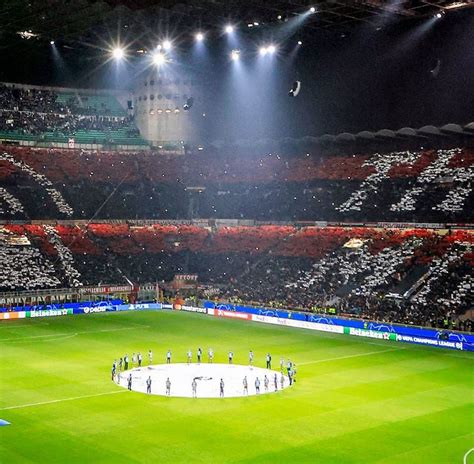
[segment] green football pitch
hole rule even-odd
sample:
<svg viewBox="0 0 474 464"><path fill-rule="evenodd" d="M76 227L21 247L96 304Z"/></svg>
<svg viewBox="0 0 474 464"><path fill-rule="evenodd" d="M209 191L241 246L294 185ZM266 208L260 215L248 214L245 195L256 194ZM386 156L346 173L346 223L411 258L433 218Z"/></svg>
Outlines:
<svg viewBox="0 0 474 464"><path fill-rule="evenodd" d="M467 353L245 322L208 317L204 315L163 311L110 313L4 322L0 323L0 418L12 424L0 428L0 463L9 463L290 463L462 463L464 455L474 446L474 355ZM299 381L292 387L273 394L240 398L216 399L170 398L127 391L109 380L113 358L140 351L146 363L149 348L154 351L154 363L164 363L167 349L172 348L174 362L185 362L187 349L199 347L214 349L216 362L226 362L229 348L235 352L235 363L247 364L249 349L255 352L255 364L264 367L265 353L272 352L274 368L281 356L297 362ZM466 460L474 462L474 450Z"/></svg>

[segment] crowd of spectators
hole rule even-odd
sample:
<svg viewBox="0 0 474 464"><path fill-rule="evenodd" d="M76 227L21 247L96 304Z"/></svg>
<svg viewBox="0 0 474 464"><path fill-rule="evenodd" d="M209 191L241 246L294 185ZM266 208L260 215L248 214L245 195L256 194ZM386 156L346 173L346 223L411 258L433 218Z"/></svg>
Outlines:
<svg viewBox="0 0 474 464"><path fill-rule="evenodd" d="M313 220L343 222L407 222L468 223L473 221L474 197L472 190L474 153L471 149L442 150L425 152L389 153L386 161L382 155L364 156L286 157L270 155L257 159L238 160L208 156L165 157L147 153L122 153L6 147L2 156L4 160L24 163L50 180L58 192L62 192L74 211L71 217L89 219L99 211L101 219L178 219L202 218L249 219L268 221L302 221ZM30 219L48 219L52 217L47 205L35 202L38 196L20 198L24 193L14 189L29 181L25 178L19 179L16 171L5 166L5 171L0 174L0 184L23 202L26 217Z"/></svg>
<svg viewBox="0 0 474 464"><path fill-rule="evenodd" d="M26 135L43 135L46 133L51 133L55 135L74 136L79 131L97 131L102 132L126 129L129 136L133 136L138 135L138 129L131 127L132 122L129 117L95 116L80 116L72 114L38 113L34 113L22 111L0 111L0 131L14 131ZM102 143L102 140L97 140L96 143Z"/></svg>
<svg viewBox="0 0 474 464"><path fill-rule="evenodd" d="M134 125L131 117L109 115L105 107L103 112L98 112L83 111L79 108L75 99L59 102L57 92L43 89L26 89L8 86L0 85L0 131L14 131L22 134L39 136L49 132L56 135L73 136L79 131L97 131L102 132L126 129L130 138L140 134ZM104 140L97 140L96 143L102 143Z"/></svg>
<svg viewBox="0 0 474 464"><path fill-rule="evenodd" d="M46 257L36 247L10 245L0 240L0 290L5 291L30 290L37 289L54 288L60 286L61 280L56 276L57 272L52 262Z"/></svg>
<svg viewBox="0 0 474 464"><path fill-rule="evenodd" d="M318 312L335 312L380 321L453 328L470 329L469 321L463 321L461 316L472 308L474 298L472 234L457 230L447 235L424 229L410 230L395 229L385 230L362 228L297 228L285 226L234 227L215 230L183 224L178 225L130 226L124 224L91 224L86 227L71 226L7 225L2 229L8 236L26 237L31 244L12 246L11 242L0 243L4 262L18 263L12 267L11 276L8 266L3 267L2 290L62 286L76 287L83 284L159 283L165 286L177 274L188 273L197 274L201 283L213 286L219 298L227 301L256 302L274 308L286 307ZM416 279L410 279L413 269L422 269ZM403 282L408 292L396 292ZM28 271L16 272L21 265L28 267Z"/></svg>
<svg viewBox="0 0 474 464"><path fill-rule="evenodd" d="M57 102L57 94L52 91L44 89L29 89L12 86L8 86L0 84L0 107L2 110L21 111L44 113L65 113L69 112L67 106Z"/></svg>

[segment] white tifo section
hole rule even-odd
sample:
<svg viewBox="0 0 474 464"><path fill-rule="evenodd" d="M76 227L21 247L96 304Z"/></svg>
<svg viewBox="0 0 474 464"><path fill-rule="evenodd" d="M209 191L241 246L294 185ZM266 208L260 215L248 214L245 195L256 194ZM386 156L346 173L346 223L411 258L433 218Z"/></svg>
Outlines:
<svg viewBox="0 0 474 464"><path fill-rule="evenodd" d="M193 363L189 364L183 363L155 365L132 369L121 373L116 380L118 385L127 388L127 380L130 373L132 374L132 391L146 393L146 380L150 375L152 380L151 393L155 395L166 395L166 381L168 377L171 383L170 396L175 397L192 397L192 381L196 378L197 388L197 398L220 398L220 379L224 380L224 397L238 397L247 396L244 392L243 379L247 376L248 386L248 397L256 394L255 381L258 376L260 380L260 394L273 393L281 390L281 380L283 376L283 388L289 387L289 380L287 376L272 370L255 367L233 364L221 364ZM266 374L269 380L269 389L265 392L264 378ZM277 378L277 390L275 390L275 374Z"/></svg>

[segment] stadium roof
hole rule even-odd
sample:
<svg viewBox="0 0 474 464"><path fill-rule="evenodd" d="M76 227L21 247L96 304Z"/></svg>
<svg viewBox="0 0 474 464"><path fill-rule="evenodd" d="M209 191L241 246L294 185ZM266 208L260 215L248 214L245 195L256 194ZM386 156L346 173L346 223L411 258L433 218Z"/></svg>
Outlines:
<svg viewBox="0 0 474 464"><path fill-rule="evenodd" d="M342 143L359 141L380 140L411 139L409 138L419 139L423 139L455 137L474 137L474 121L463 126L458 124L451 123L438 127L430 125L424 126L418 129L407 127L402 128L396 131L387 129L383 129L375 132L363 131L356 134L351 134L346 132L335 135L325 134L317 138L320 143Z"/></svg>
<svg viewBox="0 0 474 464"><path fill-rule="evenodd" d="M182 34L196 30L196 26L219 29L228 20L245 27L257 23L259 27L285 21L297 15L303 14L313 7L316 11L305 20L305 30L330 30L340 32L359 24L371 25L377 28L387 21L433 16L474 6L471 0L456 1L434 0L361 0L352 1L334 0L327 1L287 0L118 0L95 1L91 0L74 0L72 8L70 0L7 0L0 5L2 24L0 32L0 43L8 46L12 38L31 40L58 40L74 42L88 42L116 30L118 24L139 39L145 32L168 28Z"/></svg>

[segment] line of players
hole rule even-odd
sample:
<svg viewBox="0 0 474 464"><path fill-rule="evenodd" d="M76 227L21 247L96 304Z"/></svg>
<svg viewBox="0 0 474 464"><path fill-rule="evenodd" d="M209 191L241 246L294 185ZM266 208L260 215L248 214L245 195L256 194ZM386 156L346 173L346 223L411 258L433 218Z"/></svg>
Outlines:
<svg viewBox="0 0 474 464"><path fill-rule="evenodd" d="M197 398L197 385L196 378L194 378L191 383L192 395L193 398ZM219 385L219 394L221 398L225 397L224 392L225 383L221 377ZM171 382L168 376L165 383L166 396L170 396L171 392ZM248 396L248 381L246 375L243 380L243 396ZM265 392L269 392L270 381L266 373L263 380ZM150 375L146 380L147 394L151 394L152 380ZM255 380L255 391L257 395L260 394L260 390L261 382L258 376ZM127 386L128 390L132 391L132 375L130 372L127 378ZM278 391L278 376L275 372L273 381L274 387L274 391ZM281 390L284 388L285 378L282 372L281 374L280 379Z"/></svg>
<svg viewBox="0 0 474 464"><path fill-rule="evenodd" d="M114 360L112 368L112 380L117 372L125 371L129 369L129 357L127 353L125 356L120 358L118 363ZM136 365L141 368L142 364L143 358L139 351L137 354L133 353L131 359L131 369ZM296 365L294 364L288 358L287 365L288 377L294 377L296 374ZM267 353L266 358L266 368L271 370L271 364L272 358L270 353ZM214 353L212 348L209 348L208 353L208 362L213 364L214 357ZM172 353L169 348L166 355L166 363L170 365L172 357ZM202 349L199 347L197 351L197 363L201 363L202 359ZM253 367L254 356L253 351L249 350L249 365ZM233 351L228 351L228 360L229 364L233 364L234 355ZM187 356L187 363L192 364L192 351L188 349ZM150 348L148 355L149 365L153 364L153 353ZM283 373L285 362L283 356L280 359L280 369Z"/></svg>
<svg viewBox="0 0 474 464"><path fill-rule="evenodd" d="M118 364L115 359L112 366L112 381L116 381L117 367L119 372L118 377L120 381L120 373L129 369L129 357L127 353L125 356L120 358ZM287 371L290 387L296 380L296 365L292 361L288 359L287 364ZM141 368L143 359L141 353L132 353L132 363L130 367L133 368L136 364ZM281 356L280 363L281 378L280 379L281 387L283 390L285 380L283 374L285 361ZM248 383L246 375L243 380L243 391L244 395L248 395ZM197 383L195 378L192 382L192 393L193 397L197 397ZM266 368L271 370L271 362L272 358L270 353L266 354ZM214 354L212 348L208 349L208 362L213 364ZM165 384L166 390L166 395L170 396L171 382L168 377ZM152 380L150 375L146 381L147 393L151 393L151 388ZM197 351L197 364L201 363L202 357L202 349L199 347ZM256 394L260 394L260 380L257 376L255 383ZM127 381L127 388L132 391L132 375L130 372ZM166 355L166 360L167 364L171 364L172 353L169 348ZM249 365L253 367L254 356L253 351L249 350ZM224 382L222 378L220 380L220 397L224 397ZM228 351L228 363L233 364L234 355L233 351ZM151 348L148 353L149 366L153 363L153 353ZM188 349L187 356L187 363L192 364L192 351ZM274 390L278 391L278 382L277 375L275 372L274 379ZM264 380L265 391L268 391L269 380L266 374Z"/></svg>

